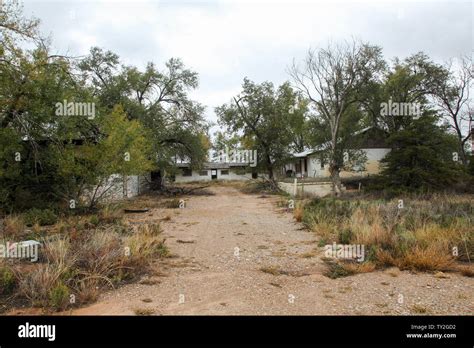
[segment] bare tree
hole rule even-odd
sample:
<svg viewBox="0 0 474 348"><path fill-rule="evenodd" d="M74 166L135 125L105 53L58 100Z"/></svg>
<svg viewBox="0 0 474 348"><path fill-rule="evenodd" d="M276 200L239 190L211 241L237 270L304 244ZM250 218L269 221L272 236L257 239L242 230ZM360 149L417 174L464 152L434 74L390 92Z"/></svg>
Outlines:
<svg viewBox="0 0 474 348"><path fill-rule="evenodd" d="M341 190L341 183L339 174L344 165L341 160L340 137L340 128L343 120L347 115L347 111L351 105L360 101L360 96L363 89L373 78L377 77L378 73L383 67L384 63L381 57L381 48L362 43L356 40L339 44L329 44L327 48L320 48L308 51L307 55L301 66L294 62L289 72L298 88L308 97L321 120L329 125L330 132L329 151L329 169L331 177L333 194L339 194Z"/></svg>
<svg viewBox="0 0 474 348"><path fill-rule="evenodd" d="M473 121L473 106L470 97L470 90L473 86L473 81L472 64L467 56L459 58L459 67L455 68L452 61L446 64L446 71L447 75L444 79L440 79L438 84L434 89L433 94L434 100L436 104L447 118L450 126L453 130L458 138L460 155L461 160L464 165L468 164L466 149L466 144L472 135L472 129L470 126Z"/></svg>

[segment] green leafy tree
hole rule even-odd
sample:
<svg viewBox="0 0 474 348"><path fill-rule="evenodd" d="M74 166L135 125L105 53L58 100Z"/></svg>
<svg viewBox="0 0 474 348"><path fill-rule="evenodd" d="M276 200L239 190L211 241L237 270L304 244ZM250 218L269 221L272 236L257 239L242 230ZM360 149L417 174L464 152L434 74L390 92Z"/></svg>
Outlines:
<svg viewBox="0 0 474 348"><path fill-rule="evenodd" d="M159 71L152 62L148 64L143 72L135 67L120 65L119 56L109 51L104 51L96 47L91 49L90 55L80 62L79 67L93 90L103 105L110 109L117 104L122 104L129 119L138 119L150 132L150 139L160 168L169 169L174 165L172 159L177 157L189 159L193 166L199 166L206 159L207 151L201 140L202 135L207 133L208 126L203 117L204 107L189 98L189 91L198 87L198 77L197 73L187 69L179 59L173 58L167 62L163 71Z"/></svg>
<svg viewBox="0 0 474 348"><path fill-rule="evenodd" d="M107 196L110 191L118 181L122 181L124 177L131 175L138 175L153 170L155 165L151 144L147 141L148 133L138 120L128 120L121 106L116 106L111 113L106 115L99 120L100 129L104 136L99 142L87 141L80 145L68 144L58 155L59 159L60 173L64 184L64 192L68 195L64 198L77 200L79 202L84 196L88 196L89 206L93 207L103 198ZM121 176L111 180L114 174L120 174Z"/></svg>
<svg viewBox="0 0 474 348"><path fill-rule="evenodd" d="M197 87L197 74L186 69L180 61L175 59L168 61L165 72L159 72L151 62L143 73L134 67L120 67L118 57L112 53L93 48L90 56L80 60L51 53L48 41L40 37L37 19L25 19L17 2L13 1L2 5L0 13L0 135L0 182L1 192L0 207L5 210L30 208L35 206L56 205L60 202L72 199L79 201L85 193L92 193L90 205L95 205L106 189L99 188L110 183L109 178L112 174L123 176L138 174L151 170L158 160L170 162L171 156L185 154L197 160L204 156L206 149L205 133L206 125L202 120L203 107L188 98L188 90ZM89 103L95 106L95 115L68 115L57 110L62 101L69 103Z"/></svg>
<svg viewBox="0 0 474 348"><path fill-rule="evenodd" d="M454 136L448 134L445 128L436 125L436 117L426 115L414 121L404 128L390 135L388 142L392 149L382 161L384 167L381 173L383 179L384 187L402 190L428 190L445 188L456 181L462 173L459 163L454 161L453 153L457 150L456 140Z"/></svg>
<svg viewBox="0 0 474 348"><path fill-rule="evenodd" d="M243 145L254 146L253 150L257 150L258 166L267 171L269 178L273 181L275 173L275 168L284 163L288 157L290 144L294 141L293 134L288 126L292 123L298 114L294 112L299 95L290 87L289 83L285 83L275 90L273 83L267 82L257 84L246 78L243 84L241 94L235 97L232 102L216 108L216 112L219 117L219 123L227 129L230 134L241 134Z"/></svg>

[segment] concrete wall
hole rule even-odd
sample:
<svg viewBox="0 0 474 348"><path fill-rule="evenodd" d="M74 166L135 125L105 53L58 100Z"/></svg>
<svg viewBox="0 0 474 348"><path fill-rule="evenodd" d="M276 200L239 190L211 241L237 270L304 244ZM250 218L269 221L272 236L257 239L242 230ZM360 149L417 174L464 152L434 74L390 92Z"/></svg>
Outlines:
<svg viewBox="0 0 474 348"><path fill-rule="evenodd" d="M142 175L128 176L125 185L127 190L126 191L126 195L128 198L136 196L149 190L149 183L151 179L151 174L146 174L148 175Z"/></svg>
<svg viewBox="0 0 474 348"><path fill-rule="evenodd" d="M211 172L209 169L206 176L201 176L200 177L199 172L200 171L192 170L192 176L183 176L181 170L178 170L178 171L175 176L175 182L180 183L186 182L201 181L210 181L211 179Z"/></svg>
<svg viewBox="0 0 474 348"><path fill-rule="evenodd" d="M305 195L321 197L331 194L331 188L332 186L330 182L310 183L304 183L304 185L298 181L296 191L296 195L299 196ZM290 183L278 182L278 186L284 191L288 193L294 197L295 192L295 188L294 183Z"/></svg>
<svg viewBox="0 0 474 348"><path fill-rule="evenodd" d="M324 177L323 172L325 173L321 167L321 162L319 156L315 155L313 155L308 157L308 177Z"/></svg>
<svg viewBox="0 0 474 348"><path fill-rule="evenodd" d="M151 179L151 175L149 173L145 175L136 175L123 177L122 175L116 174L111 176L101 185L85 192L82 199L89 203L96 191L96 196L102 196L103 201L108 202L119 200L121 199L134 197L149 190L149 183Z"/></svg>

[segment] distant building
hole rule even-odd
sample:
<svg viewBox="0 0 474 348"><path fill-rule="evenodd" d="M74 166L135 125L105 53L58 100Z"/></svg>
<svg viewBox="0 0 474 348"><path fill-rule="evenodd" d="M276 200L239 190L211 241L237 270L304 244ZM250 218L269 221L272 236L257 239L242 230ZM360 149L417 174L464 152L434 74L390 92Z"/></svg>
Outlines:
<svg viewBox="0 0 474 348"><path fill-rule="evenodd" d="M175 182L207 181L218 180L244 180L255 179L259 174L256 168L249 165L249 163L241 162L205 162L201 169L192 169L189 163L177 163L178 172L175 176Z"/></svg>
<svg viewBox="0 0 474 348"><path fill-rule="evenodd" d="M385 140L386 136L385 132L376 129L372 127L368 127L354 134L362 139L361 140L358 148L365 153L367 160L363 168L358 169L356 168L352 171L340 171L340 177L342 178L366 176L380 173L380 162L390 150ZM329 164L324 161L323 156L323 149L326 148L322 145L314 149L308 149L302 152L293 154L290 161L282 168L281 175L285 177L310 178L319 178L330 177Z"/></svg>

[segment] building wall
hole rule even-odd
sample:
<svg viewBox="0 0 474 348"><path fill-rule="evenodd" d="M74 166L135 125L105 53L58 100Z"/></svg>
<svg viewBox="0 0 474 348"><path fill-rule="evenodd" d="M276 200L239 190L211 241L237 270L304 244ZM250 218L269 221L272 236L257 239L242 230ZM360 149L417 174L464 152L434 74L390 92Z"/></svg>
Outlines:
<svg viewBox="0 0 474 348"><path fill-rule="evenodd" d="M175 182L180 183L186 182L201 181L210 181L211 179L211 172L209 169L207 176L201 176L199 175L199 171L193 170L192 171L192 176L183 176L181 171L179 169L175 176Z"/></svg>
<svg viewBox="0 0 474 348"><path fill-rule="evenodd" d="M304 171L304 158L300 158L294 159L293 163L289 163L285 165L281 175L285 176L287 170L292 170L296 174L296 164L300 162L300 167L305 177L324 177L326 172L326 171L320 168L320 164L319 155L315 154L307 156L307 171Z"/></svg>
<svg viewBox="0 0 474 348"><path fill-rule="evenodd" d="M341 171L340 176L341 178L345 178L365 176L378 174L380 171L380 160L384 158L386 154L391 150L387 148L376 148L372 149L361 149L366 152L367 160L365 163L365 171ZM330 177L329 165L325 163L324 169L320 169L320 162L319 158L315 156L310 156L314 158L313 159L310 174L311 172L311 177Z"/></svg>
<svg viewBox="0 0 474 348"><path fill-rule="evenodd" d="M321 164L320 159L318 155L310 155L308 158L308 176L311 177L320 177L324 176L322 173Z"/></svg>
<svg viewBox="0 0 474 348"><path fill-rule="evenodd" d="M151 180L151 176L149 173L145 175L141 175L129 176L127 177L126 186L127 192L126 190L126 195L128 198L137 196L138 195L149 190L149 184Z"/></svg>
<svg viewBox="0 0 474 348"><path fill-rule="evenodd" d="M365 170L358 172L342 171L339 175L343 178L358 176L365 176L379 174L381 169L380 166L380 160L384 158L386 154L391 150L387 148L376 148L372 149L362 149L366 152L367 160L365 163Z"/></svg>
<svg viewBox="0 0 474 348"><path fill-rule="evenodd" d="M365 166L365 171L341 171L340 176L345 178L359 176L364 176L378 174L380 171L380 160L391 150L387 148L372 148L368 149L361 149L366 152L367 159ZM319 178L324 177L330 177L329 169L329 165L325 163L324 168L321 168L321 162L318 154L312 154L307 157L307 172L304 172L305 177ZM295 163L302 160L298 158L294 160L294 163L286 164L282 174L284 175L285 171L289 169L295 171Z"/></svg>
<svg viewBox="0 0 474 348"><path fill-rule="evenodd" d="M192 176L183 176L181 171L178 171L175 177L175 182L180 183L186 182L201 181L212 181L211 170L207 169L208 175L204 176L199 175L199 170L192 170ZM237 173L237 169L223 169L229 171L229 175L222 175L222 169L217 169L217 180L248 180L252 178L251 173L247 173L243 175Z"/></svg>
<svg viewBox="0 0 474 348"><path fill-rule="evenodd" d="M96 196L102 196L103 201L108 202L119 200L121 199L134 197L149 190L150 189L149 184L151 177L150 172L145 175L136 175L123 177L121 174L115 174L111 176L101 185L85 192L82 197L86 202L90 202L95 192Z"/></svg>
<svg viewBox="0 0 474 348"><path fill-rule="evenodd" d="M220 175L220 173L219 172L218 179L229 180L248 180L252 179L252 173L238 174L235 169L231 169L230 171L229 169L229 175L225 176Z"/></svg>

